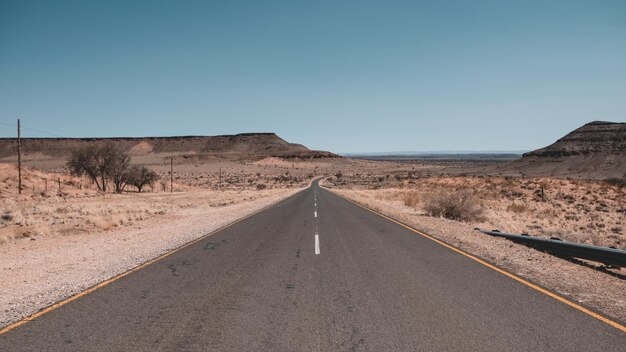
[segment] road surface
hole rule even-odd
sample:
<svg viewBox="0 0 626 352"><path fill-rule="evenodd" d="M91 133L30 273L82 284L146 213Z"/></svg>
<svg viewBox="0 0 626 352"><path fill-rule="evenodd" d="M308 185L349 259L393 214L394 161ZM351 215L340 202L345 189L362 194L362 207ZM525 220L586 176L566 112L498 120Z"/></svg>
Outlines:
<svg viewBox="0 0 626 352"><path fill-rule="evenodd" d="M0 351L401 351L626 351L626 334L590 316L386 219L342 199L315 185L280 203L7 332L0 336Z"/></svg>

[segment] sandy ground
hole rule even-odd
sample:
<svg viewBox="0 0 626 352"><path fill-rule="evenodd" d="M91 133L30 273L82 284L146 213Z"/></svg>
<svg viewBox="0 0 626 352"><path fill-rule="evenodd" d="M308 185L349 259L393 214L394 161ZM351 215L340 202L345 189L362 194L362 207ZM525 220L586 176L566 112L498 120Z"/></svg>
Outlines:
<svg viewBox="0 0 626 352"><path fill-rule="evenodd" d="M69 223L69 228L73 227L73 222L84 223L96 213L96 218L105 222L104 228L98 226L97 221L78 230L65 232L56 230L68 228L67 224L52 224L49 216L39 216L39 226L51 229L51 233L6 238L0 249L0 326L6 325L138 265L260 209L296 193L300 188L283 188L270 190L238 192L232 191L198 191L169 194L123 195L107 195L64 199L60 197L32 200L45 212L53 212L59 209L68 209L60 221ZM21 209L21 216L32 214L32 206ZM53 208L42 201L57 202L57 208ZM133 217L131 209L139 209L140 216ZM122 210L115 213L110 212L122 206Z"/></svg>
<svg viewBox="0 0 626 352"><path fill-rule="evenodd" d="M428 216L414 207L405 205L402 200L384 194L398 190L338 189L330 189L336 193L363 205L409 224L461 249L476 255L496 265L582 304L623 322L626 320L626 271L617 269L610 270L588 263L573 263L511 242L504 239L496 238L481 234L473 230L477 223L466 223Z"/></svg>

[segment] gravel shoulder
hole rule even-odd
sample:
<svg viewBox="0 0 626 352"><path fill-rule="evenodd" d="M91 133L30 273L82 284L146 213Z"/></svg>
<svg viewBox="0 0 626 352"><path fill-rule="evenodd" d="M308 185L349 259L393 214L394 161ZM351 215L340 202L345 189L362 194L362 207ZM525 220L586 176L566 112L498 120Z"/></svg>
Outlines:
<svg viewBox="0 0 626 352"><path fill-rule="evenodd" d="M368 190L328 189L332 192L372 209L411 225L461 249L478 256L508 271L538 284L571 300L593 309L622 323L626 322L626 274L623 269L610 271L591 265L581 265L549 255L503 239L484 235L473 230L473 224L432 217L421 214L413 208L406 206L400 201L389 200L378 195L376 190Z"/></svg>
<svg viewBox="0 0 626 352"><path fill-rule="evenodd" d="M5 326L52 304L82 291L96 284L157 257L169 251L294 194L302 189L276 189L258 192L253 196L238 199L237 203L220 206L205 206L185 207L174 213L137 222L131 227L121 227L106 231L95 231L87 233L15 239L0 245L0 326ZM190 192L193 199L203 198L203 194L196 192ZM178 195L177 200L185 202L185 196ZM211 196L208 192L206 198Z"/></svg>

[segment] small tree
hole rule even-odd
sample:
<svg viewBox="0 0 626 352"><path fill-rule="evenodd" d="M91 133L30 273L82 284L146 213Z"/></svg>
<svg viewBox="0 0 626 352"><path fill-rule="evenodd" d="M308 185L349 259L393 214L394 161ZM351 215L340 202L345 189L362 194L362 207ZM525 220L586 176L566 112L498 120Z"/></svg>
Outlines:
<svg viewBox="0 0 626 352"><path fill-rule="evenodd" d="M158 174L152 170L144 167L133 166L128 173L128 184L137 187L140 194L144 186L149 185L153 185L159 178Z"/></svg>
<svg viewBox="0 0 626 352"><path fill-rule="evenodd" d="M86 176L92 180L97 186L99 190L106 192L107 188L107 180L112 180L116 185L116 191L118 191L118 185L122 185L119 181L128 166L129 156L120 149L109 143L98 145L92 145L73 151L66 165L73 176Z"/></svg>
<svg viewBox="0 0 626 352"><path fill-rule="evenodd" d="M129 169L130 157L125 153L120 153L114 160L111 168L110 175L111 180L114 184L116 193L122 193L126 186L129 182L131 178L131 174Z"/></svg>

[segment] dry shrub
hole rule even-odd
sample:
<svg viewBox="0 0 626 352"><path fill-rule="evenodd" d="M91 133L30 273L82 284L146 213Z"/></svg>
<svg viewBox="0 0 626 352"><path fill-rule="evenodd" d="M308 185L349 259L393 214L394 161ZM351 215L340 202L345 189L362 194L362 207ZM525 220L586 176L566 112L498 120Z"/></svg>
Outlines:
<svg viewBox="0 0 626 352"><path fill-rule="evenodd" d="M512 212L515 213L523 213L527 211L528 209L527 205L523 203L519 203L513 202L507 208L507 210Z"/></svg>
<svg viewBox="0 0 626 352"><path fill-rule="evenodd" d="M89 220L89 222L93 224L97 229L106 230L104 231L109 230L117 225L113 218L109 216L102 216L98 217L94 217Z"/></svg>
<svg viewBox="0 0 626 352"><path fill-rule="evenodd" d="M418 192L414 191L410 191L402 194L402 199L404 203L404 205L409 207L416 208L417 208L420 202L420 196Z"/></svg>
<svg viewBox="0 0 626 352"><path fill-rule="evenodd" d="M483 219L483 209L481 205L470 191L464 190L453 192L447 192L443 191L433 195L427 199L424 205L424 209L429 215L437 217L443 217L449 219L461 221L479 221Z"/></svg>
<svg viewBox="0 0 626 352"><path fill-rule="evenodd" d="M0 244L3 244L8 242L15 238L13 233L0 233Z"/></svg>
<svg viewBox="0 0 626 352"><path fill-rule="evenodd" d="M554 219L559 217L559 214L555 209L551 208L544 208L546 209L542 209L538 214L538 218L543 219Z"/></svg>

